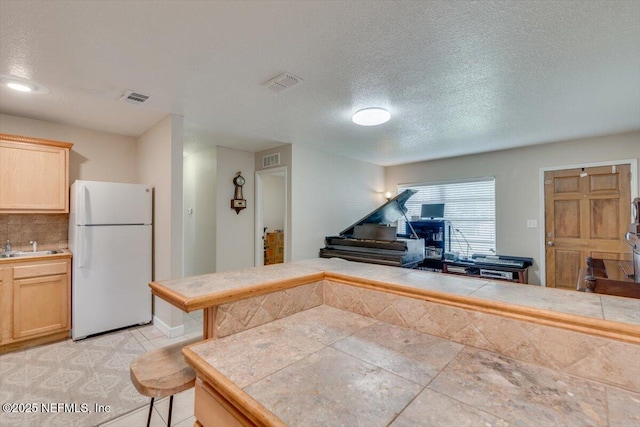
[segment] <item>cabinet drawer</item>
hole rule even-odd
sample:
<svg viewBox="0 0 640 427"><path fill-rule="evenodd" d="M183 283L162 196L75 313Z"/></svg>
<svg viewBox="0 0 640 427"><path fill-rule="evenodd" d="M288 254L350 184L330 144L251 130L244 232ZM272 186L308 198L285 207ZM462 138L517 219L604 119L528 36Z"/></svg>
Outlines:
<svg viewBox="0 0 640 427"><path fill-rule="evenodd" d="M19 266L13 267L13 279L19 279L51 275L67 274L68 262L64 261L55 262L33 265Z"/></svg>

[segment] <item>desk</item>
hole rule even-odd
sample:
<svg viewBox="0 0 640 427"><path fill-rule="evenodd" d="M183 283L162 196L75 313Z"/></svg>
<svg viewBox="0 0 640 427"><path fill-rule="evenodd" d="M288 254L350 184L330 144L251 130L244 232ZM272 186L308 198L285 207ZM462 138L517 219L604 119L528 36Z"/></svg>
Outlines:
<svg viewBox="0 0 640 427"><path fill-rule="evenodd" d="M455 274L491 280L500 280L524 284L528 284L528 267L520 268L510 267L495 265L487 265L477 264L473 262L461 261L444 261L442 269L443 273ZM504 274L505 277L499 277Z"/></svg>
<svg viewBox="0 0 640 427"><path fill-rule="evenodd" d="M586 261L588 267L580 269L577 290L580 291L619 296L631 298L640 298L640 283L636 283L632 277L627 276L633 273L633 268L628 261L597 259L588 257Z"/></svg>

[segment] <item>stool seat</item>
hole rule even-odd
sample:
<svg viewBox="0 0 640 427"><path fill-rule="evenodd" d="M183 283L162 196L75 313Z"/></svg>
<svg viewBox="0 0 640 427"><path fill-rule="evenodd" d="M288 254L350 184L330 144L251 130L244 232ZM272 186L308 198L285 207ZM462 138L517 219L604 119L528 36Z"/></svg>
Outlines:
<svg viewBox="0 0 640 427"><path fill-rule="evenodd" d="M148 425L150 420L154 399L171 396L169 420L170 424L173 395L195 386L195 372L185 361L181 351L184 346L203 340L199 337L163 348L147 352L136 358L130 365L130 377L133 384L139 393L152 398L150 407Z"/></svg>

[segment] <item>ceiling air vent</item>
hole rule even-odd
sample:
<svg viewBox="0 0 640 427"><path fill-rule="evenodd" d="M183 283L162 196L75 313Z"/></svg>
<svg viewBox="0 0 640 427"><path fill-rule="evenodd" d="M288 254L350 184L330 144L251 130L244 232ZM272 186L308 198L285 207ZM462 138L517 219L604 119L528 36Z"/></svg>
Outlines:
<svg viewBox="0 0 640 427"><path fill-rule="evenodd" d="M274 92L278 93L293 86L303 82L301 78L295 76L290 73L284 73L276 77L263 84L266 88Z"/></svg>
<svg viewBox="0 0 640 427"><path fill-rule="evenodd" d="M127 102L131 104L137 105L145 103L149 98L149 96L137 92L131 91L127 91L121 99L121 101L123 101Z"/></svg>
<svg viewBox="0 0 640 427"><path fill-rule="evenodd" d="M265 156L263 156L262 161L262 167L265 168L276 166L280 165L280 152L272 154Z"/></svg>

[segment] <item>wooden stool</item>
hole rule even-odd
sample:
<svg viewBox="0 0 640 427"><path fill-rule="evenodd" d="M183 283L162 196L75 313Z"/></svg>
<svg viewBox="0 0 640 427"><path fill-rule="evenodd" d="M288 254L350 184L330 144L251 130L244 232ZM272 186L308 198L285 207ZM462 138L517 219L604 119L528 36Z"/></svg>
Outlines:
<svg viewBox="0 0 640 427"><path fill-rule="evenodd" d="M133 384L140 394L151 397L147 425L149 427L155 398L170 396L168 420L167 426L171 426L173 395L177 393L193 387L195 383L195 372L185 361L181 351L184 346L197 342L202 341L202 337L189 340L174 345L145 353L135 359L130 366L130 377Z"/></svg>

